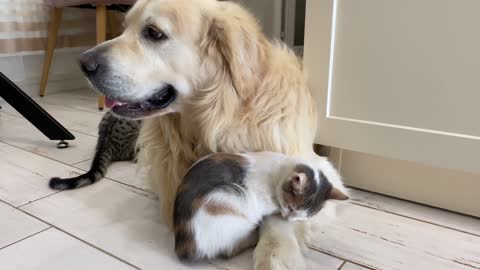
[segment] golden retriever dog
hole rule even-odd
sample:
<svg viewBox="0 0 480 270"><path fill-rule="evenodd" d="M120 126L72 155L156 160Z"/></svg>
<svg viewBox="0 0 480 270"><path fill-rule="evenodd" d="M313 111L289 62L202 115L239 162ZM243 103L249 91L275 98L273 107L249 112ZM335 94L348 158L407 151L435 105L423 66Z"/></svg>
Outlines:
<svg viewBox="0 0 480 270"><path fill-rule="evenodd" d="M139 143L142 149L140 163L149 166L149 176L159 197L165 220L171 225L173 207L177 186L189 167L200 158L212 152L233 152L274 151L314 159L330 167L328 179L339 179L332 183L343 189L337 172L326 159L316 156L313 151L313 143L316 130L317 114L301 63L291 50L279 43L267 40L253 16L239 5L229 2L209 0L139 0L126 16L124 33L115 39L105 42L82 54L80 58L81 67L94 89L106 95L106 105L117 115L129 118L146 118L140 136ZM262 228L259 244L256 249L255 264L257 269L302 269L300 260L294 251L281 253L278 249L299 249L302 243L283 246L275 238L278 233L270 227ZM297 239L294 234L286 230L290 240ZM274 254L286 254L282 258Z"/></svg>

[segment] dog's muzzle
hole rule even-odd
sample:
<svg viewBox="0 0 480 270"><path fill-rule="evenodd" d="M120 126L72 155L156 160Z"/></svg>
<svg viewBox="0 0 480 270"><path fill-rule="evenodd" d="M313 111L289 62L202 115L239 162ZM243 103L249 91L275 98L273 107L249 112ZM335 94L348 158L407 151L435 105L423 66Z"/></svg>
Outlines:
<svg viewBox="0 0 480 270"><path fill-rule="evenodd" d="M172 85L166 84L153 91L151 95L141 99L137 99L133 100L123 93L130 91L124 87L128 84L122 76L112 76L108 69L108 64L105 57L95 49L83 52L79 58L79 63L82 71L96 90L105 95L105 106L111 109L111 111L119 116L135 119L143 118L160 112L168 107L177 97L177 91Z"/></svg>

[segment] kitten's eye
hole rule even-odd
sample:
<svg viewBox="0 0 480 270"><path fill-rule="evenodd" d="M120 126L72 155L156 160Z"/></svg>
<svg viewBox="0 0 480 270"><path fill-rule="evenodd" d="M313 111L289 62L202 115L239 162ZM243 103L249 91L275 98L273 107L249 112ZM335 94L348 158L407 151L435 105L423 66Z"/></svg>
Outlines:
<svg viewBox="0 0 480 270"><path fill-rule="evenodd" d="M167 39L167 36L160 30L154 26L153 25L150 25L146 26L143 32L144 37L149 40L155 41L159 41Z"/></svg>

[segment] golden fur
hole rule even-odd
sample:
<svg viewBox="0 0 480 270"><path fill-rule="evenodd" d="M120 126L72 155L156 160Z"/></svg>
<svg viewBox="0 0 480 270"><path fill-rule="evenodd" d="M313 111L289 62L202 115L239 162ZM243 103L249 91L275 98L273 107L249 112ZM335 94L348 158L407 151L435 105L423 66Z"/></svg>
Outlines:
<svg viewBox="0 0 480 270"><path fill-rule="evenodd" d="M253 16L243 8L235 3L211 0L139 0L125 18L126 29L123 34L94 48L106 61L106 75L90 79L95 88L108 96L127 101L148 98L158 89L168 84L174 86L177 94L175 101L166 108L152 113L153 117L147 118L140 133L139 144L142 150L138 162L149 168L149 177L159 197L166 222L172 226L172 211L177 188L185 173L192 164L206 155L215 152L233 153L259 151L273 151L311 159L323 164L324 172L336 187L342 189L340 177L330 163L314 154L312 147L317 123L315 107L300 60L283 44L267 40ZM273 265L268 256L270 250L292 254L289 249L298 249L298 245L279 244L274 248L276 231L266 227L257 248L256 265ZM152 25L163 32L169 38L161 41L153 41L141 35Z"/></svg>
<svg viewBox="0 0 480 270"><path fill-rule="evenodd" d="M144 150L140 162L150 166L150 177L159 196L166 219L171 221L171 214L177 186L188 168L196 161L207 154L217 152L275 151L291 155L310 156L316 127L316 111L306 81L301 62L287 47L279 43L272 44L263 35L255 19L242 8L232 3L214 2L209 4L202 14L206 22L202 25L205 29L199 31L206 33L201 43L202 72L208 75L210 81L202 81L192 92L181 112L147 119L141 132L139 143ZM182 10L182 17L196 16L184 12L200 12L193 9Z"/></svg>

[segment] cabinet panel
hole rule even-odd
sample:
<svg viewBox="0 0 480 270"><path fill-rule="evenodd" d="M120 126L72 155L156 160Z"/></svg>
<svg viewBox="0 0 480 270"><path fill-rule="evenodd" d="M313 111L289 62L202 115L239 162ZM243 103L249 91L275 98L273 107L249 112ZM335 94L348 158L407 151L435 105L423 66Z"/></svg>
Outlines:
<svg viewBox="0 0 480 270"><path fill-rule="evenodd" d="M480 19L476 12L480 9L480 2L475 0L452 1L448 0L397 0L393 1L371 0L308 0L306 9L305 46L304 63L310 74L310 84L320 112L317 142L326 145L398 159L420 162L434 166L476 173L480 173L480 108L477 104L480 99L480 35L476 34Z"/></svg>
<svg viewBox="0 0 480 270"><path fill-rule="evenodd" d="M344 0L338 1L337 8L334 63L330 105L330 115L340 117L415 127L468 135L480 136L480 125L478 119L480 115L480 52L479 16L480 2L476 0L464 1L440 0L412 0L392 1L370 0Z"/></svg>

